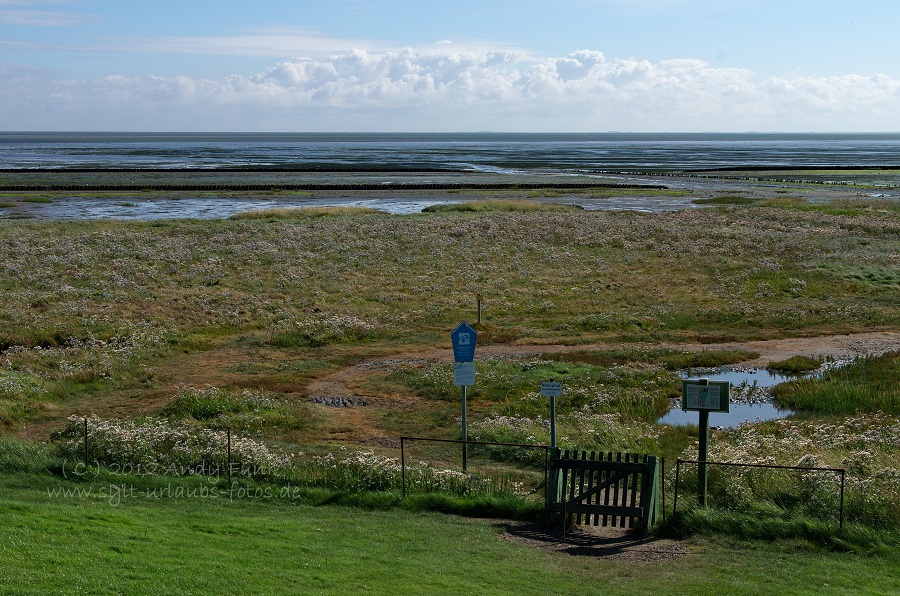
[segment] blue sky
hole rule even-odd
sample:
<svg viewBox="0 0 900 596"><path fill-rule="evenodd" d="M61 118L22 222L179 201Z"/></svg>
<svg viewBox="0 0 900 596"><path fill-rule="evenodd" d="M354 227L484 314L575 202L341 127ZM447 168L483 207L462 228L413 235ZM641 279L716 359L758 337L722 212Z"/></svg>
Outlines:
<svg viewBox="0 0 900 596"><path fill-rule="evenodd" d="M900 131L900 3L894 1L764 0L680 0L428 1L312 0L239 2L228 0L0 0L0 130L314 131L789 131Z"/></svg>

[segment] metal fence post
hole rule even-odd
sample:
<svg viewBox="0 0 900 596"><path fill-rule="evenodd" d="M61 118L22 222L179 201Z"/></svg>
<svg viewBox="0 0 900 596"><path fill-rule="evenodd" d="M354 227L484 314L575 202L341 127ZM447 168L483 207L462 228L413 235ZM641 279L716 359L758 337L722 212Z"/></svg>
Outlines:
<svg viewBox="0 0 900 596"><path fill-rule="evenodd" d="M680 469L681 459L676 459L676 467L675 488L673 506L673 516L675 516L677 509L679 482Z"/></svg>
<svg viewBox="0 0 900 596"><path fill-rule="evenodd" d="M402 498L405 499L406 495L406 481L405 458L405 454L404 441L405 437L400 437L401 453L401 460L402 494Z"/></svg>
<svg viewBox="0 0 900 596"><path fill-rule="evenodd" d="M86 469L89 463L89 458L88 435L88 422L87 418L83 418L84 440L84 463Z"/></svg>
<svg viewBox="0 0 900 596"><path fill-rule="evenodd" d="M845 470L841 468L840 472L841 478L840 501L839 527L842 529L843 527L844 513L844 500L845 478Z"/></svg>

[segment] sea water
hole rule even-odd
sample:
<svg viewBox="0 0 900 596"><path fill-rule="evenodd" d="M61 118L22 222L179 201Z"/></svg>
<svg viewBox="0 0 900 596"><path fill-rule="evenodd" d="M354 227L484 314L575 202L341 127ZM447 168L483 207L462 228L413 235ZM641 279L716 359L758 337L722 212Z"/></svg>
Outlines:
<svg viewBox="0 0 900 596"><path fill-rule="evenodd" d="M24 177L39 183L44 172L64 173L76 179L84 171L90 184L99 175L123 176L135 171L159 184L209 182L203 177L222 175L245 177L252 182L300 182L322 184L401 184L405 181L464 184L474 175L484 182L541 182L588 181L660 184L651 174L749 168L874 168L900 165L900 134L642 134L620 133L590 134L537 134L461 133L456 134L180 133L0 132L0 183L20 184ZM428 205L448 201L447 195L403 194L368 197L318 197L311 199L287 193L268 200L234 193L168 196L138 192L120 197L65 197L64 201L29 204L27 216L58 219L122 218L126 219L217 218L257 209L310 206L359 205L397 214L417 212ZM694 208L689 195L634 196L624 193L612 200L594 201L578 197L564 199L587 209L656 211ZM852 173L836 169L834 179L852 178ZM604 175L627 176L615 180L603 179Z"/></svg>
<svg viewBox="0 0 900 596"><path fill-rule="evenodd" d="M298 169L354 168L364 170L418 169L460 171L481 171L513 174L529 171L556 172L603 171L683 171L723 168L772 168L895 167L900 163L900 134L642 134L620 133L586 134L530 134L500 133L415 134L235 133L30 133L0 132L0 170L31 168L55 169L166 168L252 168L257 167Z"/></svg>

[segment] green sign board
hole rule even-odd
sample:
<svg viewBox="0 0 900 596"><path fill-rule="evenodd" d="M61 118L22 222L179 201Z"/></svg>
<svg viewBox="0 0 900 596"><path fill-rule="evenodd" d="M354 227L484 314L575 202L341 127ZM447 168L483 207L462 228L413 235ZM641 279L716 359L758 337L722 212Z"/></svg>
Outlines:
<svg viewBox="0 0 900 596"><path fill-rule="evenodd" d="M689 379L682 382L682 410L687 411L729 412L729 393L730 383L726 381L711 381L704 379Z"/></svg>

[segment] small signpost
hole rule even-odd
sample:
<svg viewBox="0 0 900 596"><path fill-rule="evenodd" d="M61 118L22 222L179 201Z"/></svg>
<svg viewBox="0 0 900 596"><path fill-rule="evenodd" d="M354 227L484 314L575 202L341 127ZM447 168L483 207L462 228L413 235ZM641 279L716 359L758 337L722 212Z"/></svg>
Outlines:
<svg viewBox="0 0 900 596"><path fill-rule="evenodd" d="M707 379L682 380L682 411L699 411L699 445L698 462L707 462L708 457L709 412L729 412L729 395L730 383L726 381L711 381ZM700 506L705 506L707 498L707 466L703 463L699 463L698 468L698 498Z"/></svg>
<svg viewBox="0 0 900 596"><path fill-rule="evenodd" d="M462 464L463 472L467 472L467 443L466 396L467 386L475 384L474 354L477 341L477 331L470 326L466 322L462 322L451 334L451 341L453 348L455 365L454 366L454 385L462 387L462 419L461 417L463 447L462 456Z"/></svg>
<svg viewBox="0 0 900 596"><path fill-rule="evenodd" d="M550 421L551 447L556 449L556 402L555 398L561 396L562 390L562 382L549 381L541 383L540 395L546 397L550 397Z"/></svg>
<svg viewBox="0 0 900 596"><path fill-rule="evenodd" d="M556 398L562 395L562 383L552 379L541 383L540 391L540 395L546 397L550 397L550 441L551 445L550 454L551 460L556 460L560 454L557 447L556 426ZM560 473L559 469L554 468L548 480L547 490L548 504L551 499L555 502L559 501L562 495L561 491L562 487Z"/></svg>

